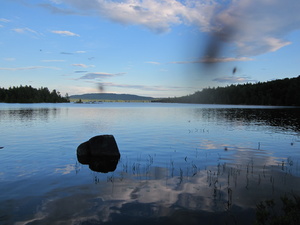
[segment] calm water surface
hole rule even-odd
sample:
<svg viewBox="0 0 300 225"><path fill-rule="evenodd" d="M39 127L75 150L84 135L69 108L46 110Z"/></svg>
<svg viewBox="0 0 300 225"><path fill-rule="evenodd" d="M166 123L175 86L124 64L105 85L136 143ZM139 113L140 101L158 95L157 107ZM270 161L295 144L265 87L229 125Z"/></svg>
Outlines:
<svg viewBox="0 0 300 225"><path fill-rule="evenodd" d="M265 199L273 199L277 201L284 194L300 194L300 109L294 108L212 105L142 103L62 104L0 104L0 224L187 224L254 224L256 204ZM80 164L77 159L76 152L77 146L94 136L103 134L114 134L121 156L115 172L103 173L92 171L89 166Z"/></svg>

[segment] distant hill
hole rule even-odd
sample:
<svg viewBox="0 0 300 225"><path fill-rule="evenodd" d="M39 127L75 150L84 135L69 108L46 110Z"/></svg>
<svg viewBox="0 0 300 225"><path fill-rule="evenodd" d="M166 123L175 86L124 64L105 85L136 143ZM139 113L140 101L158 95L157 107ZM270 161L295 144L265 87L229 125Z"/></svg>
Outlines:
<svg viewBox="0 0 300 225"><path fill-rule="evenodd" d="M68 97L72 100L73 99L95 100L102 100L119 101L117 100L126 101L150 101L154 99L155 98L142 96L127 94L123 94L105 93L91 93L87 94L77 95L72 95Z"/></svg>

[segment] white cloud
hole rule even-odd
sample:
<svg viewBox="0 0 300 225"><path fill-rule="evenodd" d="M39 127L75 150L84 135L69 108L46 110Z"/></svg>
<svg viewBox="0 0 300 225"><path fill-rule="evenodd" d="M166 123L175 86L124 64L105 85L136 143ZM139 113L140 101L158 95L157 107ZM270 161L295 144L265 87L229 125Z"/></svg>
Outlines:
<svg viewBox="0 0 300 225"><path fill-rule="evenodd" d="M86 51L76 51L75 53L81 54L86 53Z"/></svg>
<svg viewBox="0 0 300 225"><path fill-rule="evenodd" d="M91 65L79 64L72 64L72 66L80 67L85 68L91 67L95 67L95 65Z"/></svg>
<svg viewBox="0 0 300 225"><path fill-rule="evenodd" d="M160 65L161 63L153 61L149 61L144 63L156 65Z"/></svg>
<svg viewBox="0 0 300 225"><path fill-rule="evenodd" d="M17 59L15 58L3 58L3 60L8 61L15 61Z"/></svg>
<svg viewBox="0 0 300 225"><path fill-rule="evenodd" d="M0 22L4 22L7 23L12 21L9 20L4 18L0 18Z"/></svg>
<svg viewBox="0 0 300 225"><path fill-rule="evenodd" d="M212 80L217 82L224 83L242 83L253 82L257 82L257 81L250 78L251 77L246 77L230 76L223 76L225 77L216 78Z"/></svg>
<svg viewBox="0 0 300 225"><path fill-rule="evenodd" d="M11 29L14 31L18 33L31 33L37 35L39 35L39 33L34 30L31 29L27 27L23 28L17 28Z"/></svg>
<svg viewBox="0 0 300 225"><path fill-rule="evenodd" d="M125 25L141 25L157 33L161 33L170 31L172 26L181 24L198 26L201 31L211 33L220 39L221 42L229 42L234 44L236 48L236 54L242 56L252 56L269 52L276 51L285 46L292 43L285 39L288 34L296 30L300 29L300 0L226 0L222 1L218 0L188 0L184 1L174 0L132 0L116 1L94 0L87 1L71 0L61 0L59 1L54 1L56 11L62 13L68 9L65 14L78 13L89 15L97 15Z"/></svg>
<svg viewBox="0 0 300 225"><path fill-rule="evenodd" d="M69 31L62 31L58 30L55 30L51 31L52 33L59 34L63 36L79 36L77 37L81 36L77 34Z"/></svg>
<svg viewBox="0 0 300 225"><path fill-rule="evenodd" d="M113 21L126 25L141 25L146 27L154 32L159 33L166 32L170 30L170 25L175 24L182 24L182 13L188 13L187 9L183 4L178 1L172 0L161 0L163 1L149 0L140 1L138 0L116 1L94 0L87 1L67 0L63 0L55 3L63 3L73 7L74 11L79 10L82 12L87 12L90 14L96 15L107 18ZM63 11L56 7L58 11L62 12Z"/></svg>
<svg viewBox="0 0 300 225"><path fill-rule="evenodd" d="M285 39L290 32L300 29L300 14L298 13L300 9L300 1L296 0L288 0L284 1L280 0L239 0L241 1L232 0L230 5L217 13L211 19L207 29L223 41L234 43L236 46L236 53L239 55L256 55L274 51L292 43Z"/></svg>

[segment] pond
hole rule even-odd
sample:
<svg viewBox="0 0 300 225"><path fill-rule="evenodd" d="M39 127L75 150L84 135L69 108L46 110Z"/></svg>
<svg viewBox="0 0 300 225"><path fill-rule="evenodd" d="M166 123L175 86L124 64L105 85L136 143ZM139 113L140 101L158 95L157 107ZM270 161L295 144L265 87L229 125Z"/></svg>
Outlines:
<svg viewBox="0 0 300 225"><path fill-rule="evenodd" d="M279 203L282 196L300 194L300 109L291 107L277 107L212 105L151 103L122 103L76 104L72 103L54 104L10 104L0 103L0 194L0 224L164 224L253 224L256 219L256 207L261 201L273 199L275 203ZM105 173L97 172L78 162L76 150L79 145L92 137L105 134L113 135L117 143L121 156L114 171Z"/></svg>

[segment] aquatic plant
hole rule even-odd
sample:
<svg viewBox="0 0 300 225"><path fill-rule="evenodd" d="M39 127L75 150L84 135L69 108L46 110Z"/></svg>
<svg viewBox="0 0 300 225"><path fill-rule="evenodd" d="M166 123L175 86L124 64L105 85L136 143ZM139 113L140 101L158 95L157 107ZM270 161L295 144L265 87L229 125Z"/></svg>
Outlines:
<svg viewBox="0 0 300 225"><path fill-rule="evenodd" d="M290 198L289 196L285 195L281 197L281 208L278 209L278 207L273 199L269 200L261 201L256 207L256 219L255 224L258 225L281 225L285 224L290 225L296 225L300 224L300 196L293 194Z"/></svg>

